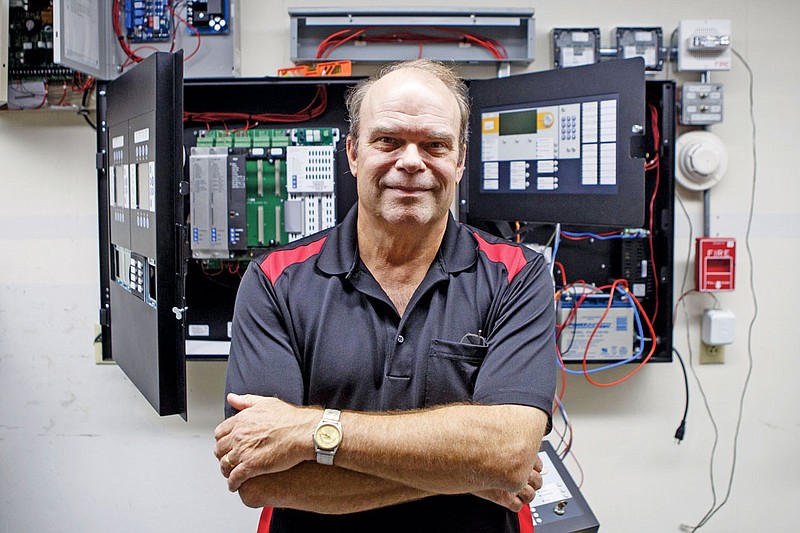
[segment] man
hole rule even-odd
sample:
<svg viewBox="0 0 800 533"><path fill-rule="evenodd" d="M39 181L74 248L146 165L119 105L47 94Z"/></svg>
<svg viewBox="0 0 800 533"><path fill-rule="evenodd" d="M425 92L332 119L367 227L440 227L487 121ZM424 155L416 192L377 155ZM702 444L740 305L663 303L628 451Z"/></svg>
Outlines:
<svg viewBox="0 0 800 533"><path fill-rule="evenodd" d="M453 71L439 63L421 60L392 66L377 77L361 84L347 97L352 127L346 146L350 169L357 182L358 203L339 226L269 253L247 270L237 298L227 379L229 418L217 427L215 453L230 487L248 506L272 508L270 531L360 531L511 532L531 523L528 504L541 484L538 446L548 426L556 376L552 283L541 255L456 223L448 213L465 166L469 109L466 87Z"/></svg>

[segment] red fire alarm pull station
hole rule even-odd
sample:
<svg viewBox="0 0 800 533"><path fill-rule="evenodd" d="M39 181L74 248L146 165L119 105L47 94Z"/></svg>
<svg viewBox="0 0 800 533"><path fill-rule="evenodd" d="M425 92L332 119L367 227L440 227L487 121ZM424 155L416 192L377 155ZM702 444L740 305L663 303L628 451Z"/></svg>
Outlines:
<svg viewBox="0 0 800 533"><path fill-rule="evenodd" d="M696 239L696 290L703 292L720 291L729 291L735 289L735 259L736 241L732 238L716 238L702 237Z"/></svg>

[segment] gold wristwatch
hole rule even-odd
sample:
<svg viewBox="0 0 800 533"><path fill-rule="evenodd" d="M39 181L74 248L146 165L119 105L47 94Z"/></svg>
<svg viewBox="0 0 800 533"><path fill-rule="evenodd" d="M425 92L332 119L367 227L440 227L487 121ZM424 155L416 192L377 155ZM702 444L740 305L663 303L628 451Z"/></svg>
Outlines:
<svg viewBox="0 0 800 533"><path fill-rule="evenodd" d="M315 448L317 463L325 465L333 465L335 455L342 441L343 434L341 424L339 421L341 412L334 409L326 409L313 434L313 440Z"/></svg>

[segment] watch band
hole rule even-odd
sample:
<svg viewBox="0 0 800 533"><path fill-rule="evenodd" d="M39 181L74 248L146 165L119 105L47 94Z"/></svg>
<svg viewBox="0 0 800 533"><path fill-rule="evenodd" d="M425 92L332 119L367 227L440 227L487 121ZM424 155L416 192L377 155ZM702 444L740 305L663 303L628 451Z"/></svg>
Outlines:
<svg viewBox="0 0 800 533"><path fill-rule="evenodd" d="M316 462L323 465L328 466L332 466L334 461L335 451L327 451L318 449L316 453Z"/></svg>
<svg viewBox="0 0 800 533"><path fill-rule="evenodd" d="M339 422L341 414L341 411L334 409L325 409L322 417L322 421L330 421Z"/></svg>

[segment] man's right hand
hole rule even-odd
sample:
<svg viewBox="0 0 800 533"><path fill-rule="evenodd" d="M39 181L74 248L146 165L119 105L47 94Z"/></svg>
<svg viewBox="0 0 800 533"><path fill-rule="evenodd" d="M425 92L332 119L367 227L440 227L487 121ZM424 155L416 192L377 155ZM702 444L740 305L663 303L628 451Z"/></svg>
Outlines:
<svg viewBox="0 0 800 533"><path fill-rule="evenodd" d="M495 489L475 492L473 494L481 498L491 501L508 509L515 513L519 512L524 505L530 503L534 498L537 490L541 488L543 484L541 473L543 466L542 459L537 455L534 465L526 485L520 490L516 492L509 492Z"/></svg>
<svg viewBox="0 0 800 533"><path fill-rule="evenodd" d="M304 461L313 461L315 457L311 437L315 426L322 415L322 410L318 408L297 407L272 397L228 394L228 403L240 412L217 425L215 432L216 443L214 453L220 463L220 469L228 481L229 490L234 492L247 480L258 476L287 470Z"/></svg>

